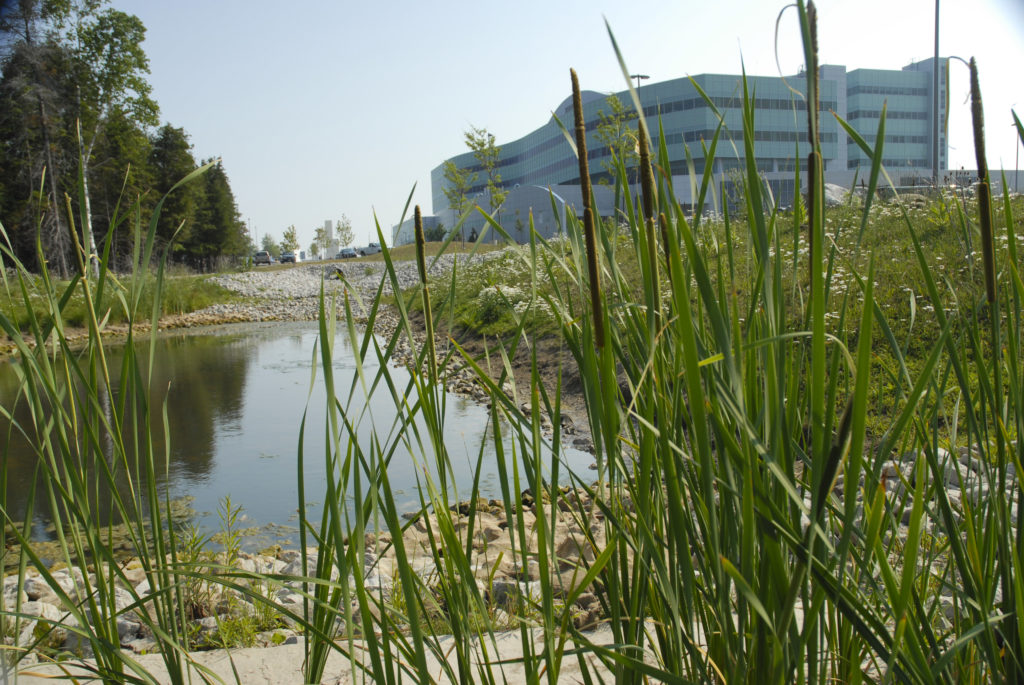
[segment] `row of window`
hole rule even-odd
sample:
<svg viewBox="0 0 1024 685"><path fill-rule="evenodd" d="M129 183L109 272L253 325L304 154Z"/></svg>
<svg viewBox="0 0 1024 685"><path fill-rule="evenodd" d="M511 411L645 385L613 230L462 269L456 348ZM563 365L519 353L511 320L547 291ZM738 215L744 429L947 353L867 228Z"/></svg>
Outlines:
<svg viewBox="0 0 1024 685"><path fill-rule="evenodd" d="M497 164L498 168L506 167L536 156L566 142L564 136L556 135L519 154L502 157ZM707 106L703 98L689 98L645 107L644 112L646 116ZM755 131L755 141L784 142L807 142L807 134L784 131ZM710 141L714 134L712 130L686 132L682 134L672 134L667 137L669 143ZM788 109L794 106L794 100L755 98L755 107L762 109ZM921 112L888 111L886 119L909 119L926 120L929 114ZM717 97L711 100L721 109L742 107L743 98ZM867 118L879 118L881 110L857 110L850 113L848 119ZM833 143L837 141L837 134L833 132L821 132L821 143ZM599 126L600 120L594 119L586 123L586 130L591 131ZM822 104L822 110L835 109L835 101L827 101ZM479 173L482 169L481 165L475 164L463 168ZM804 102L796 99L795 103L798 110L806 110ZM886 142L928 142L908 139L899 141L890 140L887 135ZM592 150L588 157L602 156L607 153Z"/></svg>
<svg viewBox="0 0 1024 685"><path fill-rule="evenodd" d="M901 119L920 120L929 120L929 113L925 111L900 111L890 110L886 112L887 120ZM852 120L862 118L873 118L877 119L881 117L882 110L855 110L849 113L847 119Z"/></svg>
<svg viewBox="0 0 1024 685"><path fill-rule="evenodd" d="M525 176L513 179L505 179L503 186L507 188L522 183L528 183L534 180L550 178L553 173L570 171L576 177L577 161L573 158L566 158L552 163ZM791 158L783 159L763 158L757 160L758 171L777 171L781 172L794 171L798 165L802 172L807 172L807 160L802 158L798 162ZM883 165L890 168L931 168L930 160L925 159L898 159L888 158L883 160ZM719 157L715 160L719 171L745 170L745 159ZM672 160L671 165L671 173L675 175L685 175L690 172L686 160ZM848 160L848 169L868 166L871 161L863 157ZM704 171L706 160L702 158L693 159L695 174L702 175ZM602 147L588 152L588 157L594 159L608 154L608 148ZM479 183L468 190L469 196L486 190L486 183ZM592 173L596 175L606 173L602 170L592 169Z"/></svg>
<svg viewBox="0 0 1024 685"><path fill-rule="evenodd" d="M918 136L900 135L885 135L885 143L930 143L931 137L924 135ZM877 134L861 134L866 142L873 143L877 140Z"/></svg>
<svg viewBox="0 0 1024 685"><path fill-rule="evenodd" d="M898 86L856 85L847 89L848 96L864 94L900 95L911 96L928 96L929 88L911 88Z"/></svg>
<svg viewBox="0 0 1024 685"><path fill-rule="evenodd" d="M644 116L651 117L669 114L673 112L707 108L709 103L702 97L693 97L648 105L643 108ZM806 105L804 101L797 98L786 99L774 98L754 98L755 108L761 110L806 111ZM741 97L719 97L710 97L711 102L719 109L739 109L743 107L745 100ZM830 100L819 103L819 109L824 112L835 109L837 105L836 101ZM593 119L585 123L585 130L590 131L597 129L601 123L599 119ZM632 108L628 108L628 112L633 113ZM573 122L566 121L567 126Z"/></svg>
<svg viewBox="0 0 1024 685"><path fill-rule="evenodd" d="M565 137L559 134L539 143L526 151L500 159L497 164L498 168L506 167L534 157L559 145L567 144ZM807 132L760 130L755 130L755 141L768 142L807 142ZM702 140L710 142L714 135L713 129L666 134L667 144L696 143ZM533 178L541 178L550 173L575 166L575 157L568 156L530 174ZM887 135L884 140L891 144L910 143L923 144L931 141L927 136ZM929 118L926 112L888 111L886 117L893 119L910 119L923 120ZM588 149L588 158L592 160L610 155L609 149L605 146ZM880 110L859 110L850 113L850 119L881 116ZM838 138L837 132L824 131L819 134L823 144L837 143ZM483 169L478 163L463 168L479 174ZM725 101L742 100L733 98L718 98L716 103L723 107ZM871 144L876 140L875 134L864 134L864 138ZM519 182L523 179L506 179L506 183ZM703 99L691 99L683 102L703 102ZM720 138L723 143L728 139L728 132ZM850 168L855 168L859 162L850 162ZM476 190L484 188L486 183L480 183ZM895 160L888 160L886 164L895 164ZM588 128L592 128L593 122L588 122ZM919 166L928 166L923 162Z"/></svg>
<svg viewBox="0 0 1024 685"><path fill-rule="evenodd" d="M702 97L696 97L677 100L650 105L644 107L644 116L654 116L658 114L666 114L677 111L684 111L703 108L708 106L707 101ZM755 97L754 102L755 109L765 110L806 111L806 103L798 98L767 98ZM718 109L739 109L743 107L745 102L743 97L730 97L719 96L709 98ZM837 108L837 102L832 100L819 102L819 108L822 112Z"/></svg>
<svg viewBox="0 0 1024 685"><path fill-rule="evenodd" d="M808 142L808 135L806 131L794 131L754 130L754 141L777 142L799 142L804 143ZM669 144L685 142L690 143L702 140L710 142L714 135L714 131L709 129L667 135L666 140ZM826 131L819 134L821 143L837 143L837 133ZM728 133L719 139L723 141L728 139Z"/></svg>
<svg viewBox="0 0 1024 685"><path fill-rule="evenodd" d="M924 159L883 159L882 164L887 167L893 168L902 167L912 167L929 168L932 166L930 160ZM867 159L863 157L859 159L852 159L848 160L848 169L854 169L860 167L869 167L871 162Z"/></svg>

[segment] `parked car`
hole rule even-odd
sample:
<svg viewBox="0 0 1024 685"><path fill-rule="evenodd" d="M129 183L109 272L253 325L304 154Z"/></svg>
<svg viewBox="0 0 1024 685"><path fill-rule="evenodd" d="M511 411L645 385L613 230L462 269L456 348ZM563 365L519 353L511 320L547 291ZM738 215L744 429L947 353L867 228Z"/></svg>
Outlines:
<svg viewBox="0 0 1024 685"><path fill-rule="evenodd" d="M268 251L259 251L254 254L253 263L255 265L261 265L259 264L269 265L272 263L273 259Z"/></svg>
<svg viewBox="0 0 1024 685"><path fill-rule="evenodd" d="M339 259L354 258L359 257L354 248L347 247L344 248L336 254L335 259Z"/></svg>
<svg viewBox="0 0 1024 685"><path fill-rule="evenodd" d="M287 263L296 263L296 257L294 253L289 251L281 254L280 263L284 264Z"/></svg>
<svg viewBox="0 0 1024 685"><path fill-rule="evenodd" d="M375 242L370 242L366 247L362 248L361 252L363 256L374 254L381 253L381 247L379 243Z"/></svg>

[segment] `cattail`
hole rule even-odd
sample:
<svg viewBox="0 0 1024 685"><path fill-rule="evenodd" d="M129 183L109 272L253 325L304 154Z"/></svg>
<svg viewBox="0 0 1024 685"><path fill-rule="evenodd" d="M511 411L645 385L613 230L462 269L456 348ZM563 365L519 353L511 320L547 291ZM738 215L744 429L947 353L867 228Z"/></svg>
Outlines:
<svg viewBox="0 0 1024 685"><path fill-rule="evenodd" d="M985 149L983 111L976 60L972 57L969 62L972 118L975 150L979 181L978 188L978 204L987 300L990 305L996 301L996 282L994 248L991 214L991 200L988 170Z"/></svg>
<svg viewBox="0 0 1024 685"><path fill-rule="evenodd" d="M427 359L431 380L437 380L435 346L431 306L427 281L427 272L425 258L425 239L420 208L417 204L414 209L414 225L416 245L416 258L422 286L422 299L424 315L424 322L427 351Z"/></svg>
<svg viewBox="0 0 1024 685"><path fill-rule="evenodd" d="M654 220L654 177L650 159L650 155L647 137L643 126L638 122L637 132L639 149L640 176L643 211L645 220Z"/></svg>
<svg viewBox="0 0 1024 685"><path fill-rule="evenodd" d="M808 141L811 148L807 159L808 181L807 206L808 210L809 280L813 279L813 271L816 267L814 261L816 234L816 213L822 210L816 202L816 189L820 181L819 171L818 128L819 96L818 90L819 80L818 47L816 31L816 8L812 0L807 6L807 21L809 29L809 45L807 51L807 91Z"/></svg>
<svg viewBox="0 0 1024 685"><path fill-rule="evenodd" d="M659 213L659 220L666 261L666 269L668 281L670 289L674 289L672 266L671 258L669 249L670 241L669 226L667 218L664 212Z"/></svg>
<svg viewBox="0 0 1024 685"><path fill-rule="evenodd" d="M595 222L591 205L591 188L587 154L585 124L583 119L582 104L577 74L571 69L572 96L575 121L575 132L580 172L581 196L584 207L583 212L584 234L587 253L588 271L592 311L597 348L604 348L604 325L602 313L601 298L597 251Z"/></svg>
<svg viewBox="0 0 1024 685"><path fill-rule="evenodd" d="M647 258L649 265L649 271L653 289L654 324L656 328L660 326L658 319L658 310L660 306L660 293L659 272L657 260L656 238L654 213L655 209L654 190L654 176L651 164L647 137L642 123L638 123L637 133L639 146L640 168L640 177L642 192L642 199L647 247Z"/></svg>
<svg viewBox="0 0 1024 685"><path fill-rule="evenodd" d="M807 70L808 87L807 110L808 114L809 142L813 147L817 142L817 119L819 103L818 86L818 73L819 69L818 58L818 45L816 31L816 9L813 0L807 5L807 20L809 32L810 43L808 47Z"/></svg>

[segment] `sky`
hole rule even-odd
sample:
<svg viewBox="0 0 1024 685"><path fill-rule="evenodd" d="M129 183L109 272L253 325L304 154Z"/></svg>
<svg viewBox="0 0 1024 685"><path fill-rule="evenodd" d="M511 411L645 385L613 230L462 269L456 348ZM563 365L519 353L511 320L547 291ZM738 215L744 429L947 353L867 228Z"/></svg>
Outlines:
<svg viewBox="0 0 1024 685"><path fill-rule="evenodd" d="M605 24L610 26L630 72L650 75L649 83L705 73L767 75L793 75L803 66L796 9L779 0L617 0L520 0L516 2L298 0L288 3L259 0L112 0L111 6L139 17L148 29L144 47L150 59L150 81L164 121L187 130L196 160L221 157L241 214L257 242L268 232L279 242L285 228L295 225L303 248L312 242L315 228L345 215L352 221L357 246L376 239L376 221L388 239L409 198L427 214L433 213L429 172L447 158L466 151L462 133L472 126L488 129L500 144L515 140L544 124L570 92L569 68L576 69L583 89L614 93L627 87ZM940 54L978 58L990 168L1014 169L1019 152L1010 111L1024 119L1024 0L944 0L940 13ZM897 69L933 55L935 0L818 0L820 62L855 68ZM956 61L951 65L949 155L952 168L976 169L970 127L968 67Z"/></svg>

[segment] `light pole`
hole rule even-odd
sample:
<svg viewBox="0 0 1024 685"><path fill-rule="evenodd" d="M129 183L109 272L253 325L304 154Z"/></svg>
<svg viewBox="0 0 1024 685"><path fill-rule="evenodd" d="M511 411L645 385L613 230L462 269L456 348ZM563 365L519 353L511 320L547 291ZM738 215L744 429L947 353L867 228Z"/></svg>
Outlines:
<svg viewBox="0 0 1024 685"><path fill-rule="evenodd" d="M635 78L637 81L637 89L639 89L641 80L646 80L650 78L650 76L645 74L641 74L637 73L638 74L631 74L629 78Z"/></svg>

